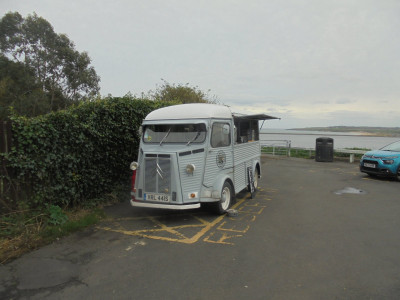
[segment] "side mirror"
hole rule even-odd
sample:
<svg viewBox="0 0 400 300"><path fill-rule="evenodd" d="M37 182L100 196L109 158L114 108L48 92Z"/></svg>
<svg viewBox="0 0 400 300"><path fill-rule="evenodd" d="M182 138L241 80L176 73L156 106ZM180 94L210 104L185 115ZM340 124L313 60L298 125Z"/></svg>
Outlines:
<svg viewBox="0 0 400 300"><path fill-rule="evenodd" d="M226 125L223 125L223 129L222 130L223 134L228 135L229 135L230 131L230 126L228 124L224 124Z"/></svg>

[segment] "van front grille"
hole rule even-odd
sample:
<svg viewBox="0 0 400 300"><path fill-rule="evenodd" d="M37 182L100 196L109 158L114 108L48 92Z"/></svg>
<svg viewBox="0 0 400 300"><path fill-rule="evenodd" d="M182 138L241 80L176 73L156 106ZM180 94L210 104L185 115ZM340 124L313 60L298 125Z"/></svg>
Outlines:
<svg viewBox="0 0 400 300"><path fill-rule="evenodd" d="M144 191L148 193L156 193L171 194L171 159L170 155L162 154L158 155L152 154L146 154L145 159L145 173L144 180L145 178L144 187Z"/></svg>

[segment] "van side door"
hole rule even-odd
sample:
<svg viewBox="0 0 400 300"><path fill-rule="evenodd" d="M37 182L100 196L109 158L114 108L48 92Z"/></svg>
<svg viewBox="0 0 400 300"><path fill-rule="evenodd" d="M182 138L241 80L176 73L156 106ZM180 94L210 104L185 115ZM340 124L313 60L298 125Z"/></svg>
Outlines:
<svg viewBox="0 0 400 300"><path fill-rule="evenodd" d="M207 187L213 187L219 179L226 176L223 175L229 174L228 176L233 179L233 162L232 133L233 127L231 122L227 120L222 120L220 121L214 121L211 126L210 147L206 156L206 164L203 184Z"/></svg>

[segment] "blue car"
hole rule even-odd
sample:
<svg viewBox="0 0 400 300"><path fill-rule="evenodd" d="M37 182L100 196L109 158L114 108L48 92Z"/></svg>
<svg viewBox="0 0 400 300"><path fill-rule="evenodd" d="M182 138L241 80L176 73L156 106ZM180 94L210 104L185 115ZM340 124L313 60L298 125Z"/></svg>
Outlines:
<svg viewBox="0 0 400 300"><path fill-rule="evenodd" d="M388 145L384 147L379 150L370 151L364 154L360 162L360 171L366 173L371 176L378 176L395 177L400 182L400 141L397 141Z"/></svg>

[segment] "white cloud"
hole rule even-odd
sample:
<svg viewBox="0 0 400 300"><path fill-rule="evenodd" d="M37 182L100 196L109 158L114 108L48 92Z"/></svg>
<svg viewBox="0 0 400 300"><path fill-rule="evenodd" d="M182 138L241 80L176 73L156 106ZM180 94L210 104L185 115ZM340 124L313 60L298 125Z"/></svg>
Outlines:
<svg viewBox="0 0 400 300"><path fill-rule="evenodd" d="M162 77L171 83L189 83L218 96L221 102L255 111L275 112L283 119L278 124L291 127L337 125L339 121L344 125L398 126L400 83L400 2L393 0L380 1L368 0L334 0L330 1L308 0L267 1L259 0L203 0L146 1L119 0L100 3L94 0L82 1L21 0L17 1L3 0L0 4L1 11L18 11L24 15L35 11L49 21L57 32L67 33L79 50L88 52L101 79L102 93L120 96L130 91L137 94L153 89Z"/></svg>

